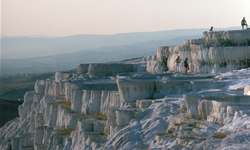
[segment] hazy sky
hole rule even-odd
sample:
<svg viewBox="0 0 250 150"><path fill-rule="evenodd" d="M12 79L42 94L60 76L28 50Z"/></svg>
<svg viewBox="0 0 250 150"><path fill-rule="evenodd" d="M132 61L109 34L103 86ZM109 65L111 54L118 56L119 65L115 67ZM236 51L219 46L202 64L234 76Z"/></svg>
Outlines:
<svg viewBox="0 0 250 150"><path fill-rule="evenodd" d="M10 36L15 35L37 35L60 36L65 36L79 34L108 34L134 32L145 32L178 29L203 28L208 28L212 25L216 28L221 28L235 26L240 26L240 21L244 15L250 25L250 0L1 0L1 35L5 35Z"/></svg>

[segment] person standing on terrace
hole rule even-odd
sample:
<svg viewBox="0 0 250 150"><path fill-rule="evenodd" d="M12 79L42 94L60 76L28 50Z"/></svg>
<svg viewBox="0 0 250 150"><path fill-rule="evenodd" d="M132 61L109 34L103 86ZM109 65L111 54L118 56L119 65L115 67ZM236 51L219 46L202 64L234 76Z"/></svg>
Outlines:
<svg viewBox="0 0 250 150"><path fill-rule="evenodd" d="M213 32L211 31L213 31L213 27L212 25L209 31Z"/></svg>
<svg viewBox="0 0 250 150"><path fill-rule="evenodd" d="M180 57L178 56L175 61L175 71L178 72L179 70L179 65L181 61Z"/></svg>
<svg viewBox="0 0 250 150"><path fill-rule="evenodd" d="M246 21L244 16L241 22L242 30L244 30L244 27L245 25L247 30L248 26Z"/></svg>
<svg viewBox="0 0 250 150"><path fill-rule="evenodd" d="M185 61L184 62L185 72L186 74L189 69L189 65L187 61L188 61L188 58L187 57Z"/></svg>

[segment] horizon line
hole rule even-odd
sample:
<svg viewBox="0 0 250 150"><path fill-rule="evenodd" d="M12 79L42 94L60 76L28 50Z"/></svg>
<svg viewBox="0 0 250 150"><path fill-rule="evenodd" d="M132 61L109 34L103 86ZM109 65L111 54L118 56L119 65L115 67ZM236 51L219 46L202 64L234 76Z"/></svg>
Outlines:
<svg viewBox="0 0 250 150"><path fill-rule="evenodd" d="M124 34L141 33L145 33L162 32L167 31L184 30L194 30L205 29L209 29L210 27L206 28L194 28L178 29L164 30L150 31L146 31L130 32L126 32L106 34L83 34L85 33L81 34L76 34L61 36L54 36L38 34L39 35L0 35L0 38L16 38L20 37L33 38L52 38L67 37L79 35L83 35L96 36L104 36L113 35ZM241 27L239 26L233 26L229 27L219 28L214 28L215 30L218 29L232 28Z"/></svg>

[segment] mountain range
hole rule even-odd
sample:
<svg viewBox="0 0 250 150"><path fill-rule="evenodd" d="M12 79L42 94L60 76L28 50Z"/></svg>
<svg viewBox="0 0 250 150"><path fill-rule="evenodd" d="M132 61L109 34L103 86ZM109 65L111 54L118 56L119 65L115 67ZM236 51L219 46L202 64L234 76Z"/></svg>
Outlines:
<svg viewBox="0 0 250 150"><path fill-rule="evenodd" d="M177 30L150 32L125 33L110 35L76 35L64 37L28 36L22 37L7 37L5 36L1 38L1 67L0 69L2 77L7 76L21 74L42 73L63 70L73 69L77 64L84 63L94 63L120 60L150 55L154 55L157 48L161 46L170 45L176 45L183 44L184 39L202 38L202 32L209 29L179 29ZM240 27L232 27L223 29L224 30L240 29ZM221 28L216 30L222 30Z"/></svg>

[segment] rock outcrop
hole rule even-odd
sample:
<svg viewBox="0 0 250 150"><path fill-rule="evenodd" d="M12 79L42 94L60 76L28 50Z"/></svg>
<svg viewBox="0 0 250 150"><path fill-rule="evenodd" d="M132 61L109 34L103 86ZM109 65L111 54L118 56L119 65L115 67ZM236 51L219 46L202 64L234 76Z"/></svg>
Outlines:
<svg viewBox="0 0 250 150"><path fill-rule="evenodd" d="M26 150L30 149L41 150L52 149L61 150L108 149L106 150L122 149L236 149L249 147L250 129L250 69L241 69L249 67L250 51L248 43L250 37L248 29L243 31L204 32L204 38L184 41L185 45L161 47L157 50L157 56L150 56L118 62L94 64L79 64L76 69L70 71L56 72L54 78L38 80L35 85L35 91L28 91L24 97L24 102L19 108L20 117L9 122L0 129L0 149ZM182 60L188 56L190 63L191 73L173 72L175 59L178 54ZM230 40L233 46L221 45L225 40ZM183 71L183 67L178 71Z"/></svg>

